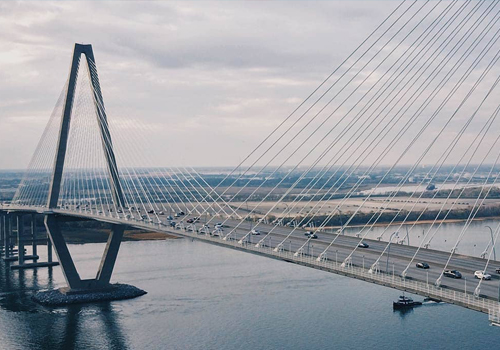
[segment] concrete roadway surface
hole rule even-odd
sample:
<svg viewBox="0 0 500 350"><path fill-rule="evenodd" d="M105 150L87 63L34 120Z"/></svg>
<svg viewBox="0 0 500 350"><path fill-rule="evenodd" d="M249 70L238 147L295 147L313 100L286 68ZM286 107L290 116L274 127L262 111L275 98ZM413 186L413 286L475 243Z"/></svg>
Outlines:
<svg viewBox="0 0 500 350"><path fill-rule="evenodd" d="M417 247L392 243L390 247L389 261L387 265L387 250L381 258L380 256L389 243L385 241L364 239L363 241L368 244L368 248L356 247L362 238L340 235L327 251L326 256L330 261L337 261L340 265L348 255L356 248L351 259L353 265L368 268L380 257L379 270L384 273L400 275L408 265L407 278L431 283L435 283L442 272L451 253L430 249L421 248L414 261L410 262L416 251ZM462 275L461 280L443 276L441 280L441 287L464 292L473 293L480 280L474 277L474 272L485 268L487 260L454 253L446 269L460 271ZM305 243L303 254L318 257L337 235L333 233L317 232L318 239L308 239L304 234L309 230L297 229L286 239L282 246L282 250L296 252ZM263 244L266 246L275 247L280 244L293 229L289 227L268 225L261 223L255 228L260 231L260 235L248 235L243 244L256 244L270 232ZM500 275L494 271L500 267L500 262L491 260L486 271L492 276L492 280L483 280L480 289L480 296L498 300L500 291ZM233 240L239 240L247 234L255 225L245 221L227 238ZM221 237L228 235L240 222L236 220L226 220ZM416 262L424 262L429 263L430 269L421 269L416 267ZM214 224L223 220L213 219L210 223L210 232L214 231ZM197 222L196 227L200 229L204 222Z"/></svg>

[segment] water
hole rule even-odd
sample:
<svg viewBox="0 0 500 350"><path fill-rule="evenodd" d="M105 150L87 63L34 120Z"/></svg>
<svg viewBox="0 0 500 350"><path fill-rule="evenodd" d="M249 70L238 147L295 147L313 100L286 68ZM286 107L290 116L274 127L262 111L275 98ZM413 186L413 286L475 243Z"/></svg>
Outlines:
<svg viewBox="0 0 500 350"><path fill-rule="evenodd" d="M404 314L393 311L391 303L401 293L395 290L332 274L186 239L123 243L113 280L135 285L148 291L147 295L133 300L53 309L39 306L31 302L29 298L33 290L62 286L64 282L60 269L18 272L11 273L1 264L0 317L0 349L7 349L289 349L479 349L489 347L499 339L500 329L488 326L487 315L450 305L430 303ZM104 244L84 244L70 247L80 270L95 271Z"/></svg>

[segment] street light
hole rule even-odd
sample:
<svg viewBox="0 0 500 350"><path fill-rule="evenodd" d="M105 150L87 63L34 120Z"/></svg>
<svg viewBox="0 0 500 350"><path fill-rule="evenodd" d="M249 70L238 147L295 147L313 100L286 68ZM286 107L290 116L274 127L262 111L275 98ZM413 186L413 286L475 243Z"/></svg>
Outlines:
<svg viewBox="0 0 500 350"><path fill-rule="evenodd" d="M489 229L490 233L492 249L493 249L494 258L495 262L497 260L496 257L496 252L494 243L493 232L492 228L489 226L484 226Z"/></svg>
<svg viewBox="0 0 500 350"><path fill-rule="evenodd" d="M398 237L398 232L396 231L391 234L388 247L387 259L386 266L386 274L388 271L389 257L390 253L391 241L392 243L393 236Z"/></svg>
<svg viewBox="0 0 500 350"><path fill-rule="evenodd" d="M342 235L344 235L343 231L343 227L342 214L341 210L337 208L337 210L339 214L339 218L341 225L341 229Z"/></svg>

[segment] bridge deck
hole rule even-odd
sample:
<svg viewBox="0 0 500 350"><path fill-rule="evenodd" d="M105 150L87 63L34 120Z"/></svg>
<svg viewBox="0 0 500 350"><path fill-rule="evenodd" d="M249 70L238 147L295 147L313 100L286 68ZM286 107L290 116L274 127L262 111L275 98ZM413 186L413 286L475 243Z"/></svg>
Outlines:
<svg viewBox="0 0 500 350"><path fill-rule="evenodd" d="M318 233L319 238L311 241L302 255L294 256L294 254L307 240L302 229L298 229L288 238L280 251L275 252L274 248L290 233L291 227L276 227L262 246L256 248L255 243L275 226L259 224L260 236L251 236L242 244L237 243L250 229L250 223L244 223L232 234L230 239L224 241L221 237L139 221L125 220L112 217L57 209L53 213L119 224L126 224L137 228L162 232L184 237L188 237L209 243L272 258L354 278L439 300L489 314L491 319L500 314L500 305L498 301L500 290L500 277L494 273L497 262L491 262L488 271L493 277L491 281L482 281L480 293L480 297L474 297L473 292L479 282L473 275L474 271L483 269L486 263L485 259L455 254L447 268L460 270L465 278L459 279L443 278L441 286L437 288L434 284L449 257L449 253L430 249L422 249L408 271L407 279L403 279L399 276L414 255L417 248L412 246L391 244L389 268L386 272L386 255L380 261L380 272L369 273L369 268L381 254L387 244L383 241L365 240L370 246L365 249L360 248L352 255L352 264L342 268L341 263L357 245L359 238L341 235L329 249L325 261L317 261L316 257L323 251L336 235L324 232ZM9 211L37 212L42 214L44 209L31 209L8 207ZM227 234L239 221L228 220L225 225L223 234ZM416 261L425 261L430 265L430 269L424 270L415 267Z"/></svg>

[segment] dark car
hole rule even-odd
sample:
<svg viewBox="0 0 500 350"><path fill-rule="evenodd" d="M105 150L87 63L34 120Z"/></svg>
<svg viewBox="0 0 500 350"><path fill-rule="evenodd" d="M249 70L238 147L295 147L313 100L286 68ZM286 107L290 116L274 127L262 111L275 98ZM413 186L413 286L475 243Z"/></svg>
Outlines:
<svg viewBox="0 0 500 350"><path fill-rule="evenodd" d="M358 247L363 248L368 248L369 246L368 244L364 242L360 242L358 245Z"/></svg>
<svg viewBox="0 0 500 350"><path fill-rule="evenodd" d="M418 262L416 265L417 268L425 269L429 269L430 267L427 263L423 262Z"/></svg>
<svg viewBox="0 0 500 350"><path fill-rule="evenodd" d="M181 211L182 212L177 213L182 216L185 215L185 212Z"/></svg>
<svg viewBox="0 0 500 350"><path fill-rule="evenodd" d="M497 268L496 271L496 273L500 274L500 268Z"/></svg>
<svg viewBox="0 0 500 350"><path fill-rule="evenodd" d="M462 278L462 276L460 272L456 270L445 270L443 274L444 276L452 278L458 279Z"/></svg>
<svg viewBox="0 0 500 350"><path fill-rule="evenodd" d="M313 234L313 232L312 231L308 231L304 233L305 236L309 236Z"/></svg>
<svg viewBox="0 0 500 350"><path fill-rule="evenodd" d="M170 224L171 227L175 227L176 226L176 222L175 221L171 221Z"/></svg>
<svg viewBox="0 0 500 350"><path fill-rule="evenodd" d="M318 237L315 233L311 232L307 234L307 236L312 239L317 239Z"/></svg>
<svg viewBox="0 0 500 350"><path fill-rule="evenodd" d="M194 221L194 220L190 218L191 219L187 219L186 222L189 223L193 223Z"/></svg>

